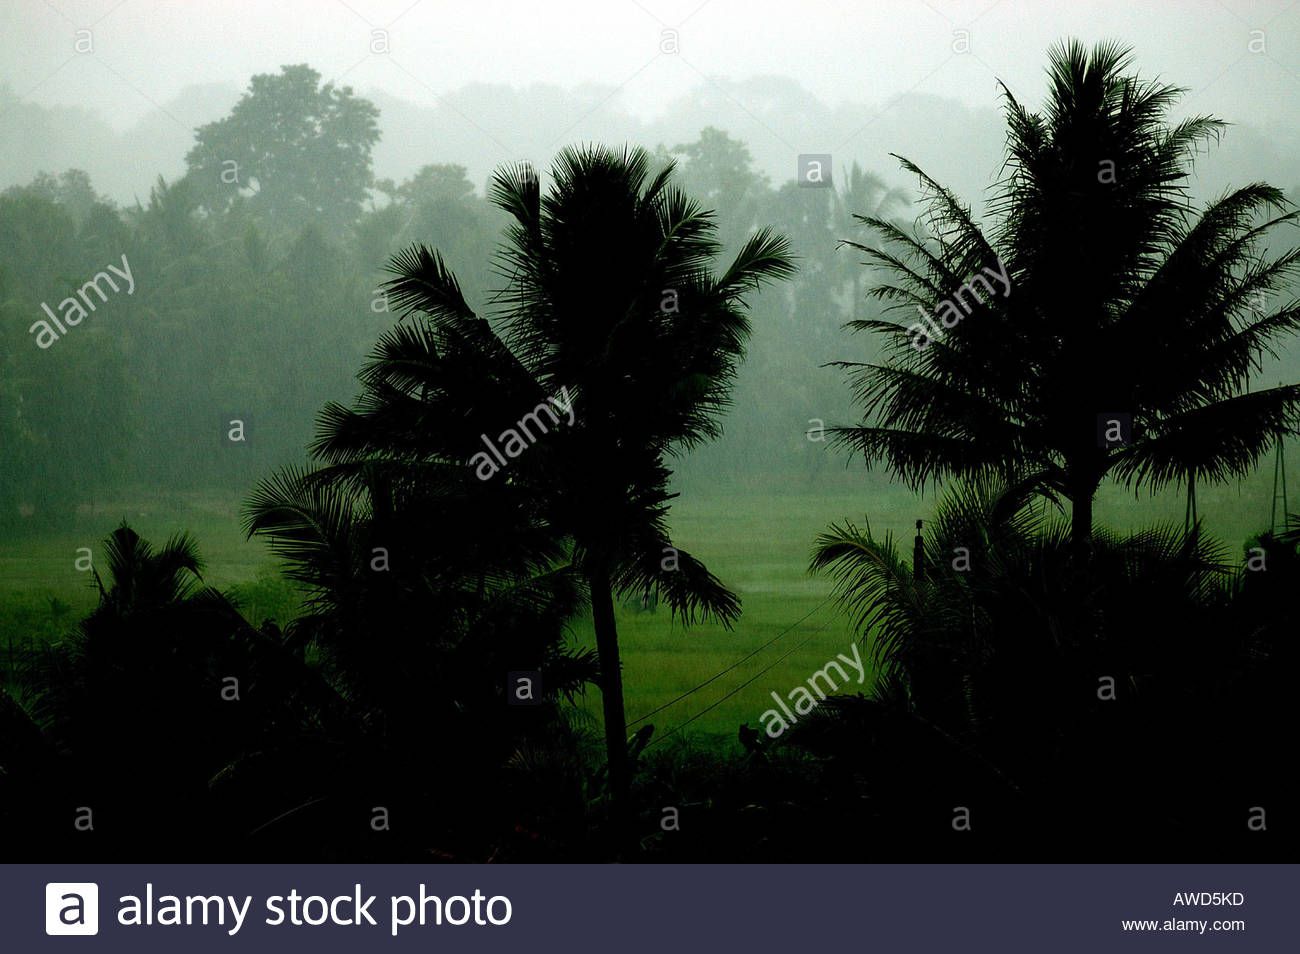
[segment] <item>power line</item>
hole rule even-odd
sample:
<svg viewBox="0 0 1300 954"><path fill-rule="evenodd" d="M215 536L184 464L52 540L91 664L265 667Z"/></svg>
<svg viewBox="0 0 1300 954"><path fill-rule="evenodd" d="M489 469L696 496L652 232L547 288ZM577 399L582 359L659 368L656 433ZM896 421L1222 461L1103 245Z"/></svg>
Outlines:
<svg viewBox="0 0 1300 954"><path fill-rule="evenodd" d="M816 607L780 633L731 665L673 699L627 724L627 728L631 728L693 694L739 666L789 633L829 603L835 598L833 594Z"/></svg>
<svg viewBox="0 0 1300 954"><path fill-rule="evenodd" d="M701 717L755 681L778 664L783 660L806 644L822 631L830 623L824 623L810 634L803 640L745 682L738 685L732 690L698 713L686 720L648 744L645 751L680 731L692 722Z"/></svg>
<svg viewBox="0 0 1300 954"><path fill-rule="evenodd" d="M811 633L803 640L745 682L738 685L729 692L696 714L662 735L646 746L646 750L650 748L682 730L692 722L706 714L726 700L751 684L786 658L805 645L826 628L826 623Z"/></svg>

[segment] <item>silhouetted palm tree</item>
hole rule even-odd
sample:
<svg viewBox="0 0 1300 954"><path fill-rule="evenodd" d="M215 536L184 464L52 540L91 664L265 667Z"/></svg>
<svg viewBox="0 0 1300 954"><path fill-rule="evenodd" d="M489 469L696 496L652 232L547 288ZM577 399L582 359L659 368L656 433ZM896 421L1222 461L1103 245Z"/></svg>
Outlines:
<svg viewBox="0 0 1300 954"><path fill-rule="evenodd" d="M709 271L718 248L712 216L670 185L671 165L652 175L645 151L592 148L562 150L552 167L553 185L544 197L533 169L520 165L495 173L490 198L513 217L499 261L506 286L495 298L498 309L489 322L471 312L456 280L437 253L418 245L394 258L389 293L406 316L424 316L387 334L367 374L374 387L357 410L326 409L327 433L315 448L324 459L340 465L383 454L475 468L482 482L501 485L530 502L540 523L564 539L591 600L599 658L611 791L620 803L629 789L625 721L613 594L656 590L687 622L710 615L728 626L738 613L738 600L694 556L673 547L665 524L670 502L668 458L715 436L749 329L744 313L744 294L793 272L784 240L764 230L750 238L721 276ZM528 447L512 445L505 432L535 413ZM506 449L510 459L494 459L484 442ZM568 409L541 410L550 398L569 403Z"/></svg>
<svg viewBox="0 0 1300 954"><path fill-rule="evenodd" d="M1066 525L1032 504L1032 490L1022 481L1010 488L990 479L956 483L946 490L928 527L923 550L923 572L918 578L888 533L882 540L848 522L832 526L816 540L811 570L831 572L839 601L861 633L869 635L885 696L903 698L945 726L982 722L977 690L983 674L998 669L1000 684L1044 683L1054 667L1043 663L1047 656L1111 650L1130 661L1114 658L1109 672L1125 685L1128 677L1175 667L1177 652L1166 658L1146 648L1206 627L1206 614L1225 601L1233 570L1222 548L1199 531L1170 526L1146 530L1126 538L1098 530L1095 541L1095 577L1080 573ZM1027 685L1013 690L1023 698L1032 692Z"/></svg>
<svg viewBox="0 0 1300 954"><path fill-rule="evenodd" d="M866 414L861 426L839 429L837 438L917 486L952 475L1019 474L1032 487L1055 490L1073 502L1072 538L1086 549L1096 489L1108 475L1155 490L1177 481L1220 481L1243 474L1297 419L1300 385L1245 393L1247 375L1278 340L1300 327L1300 301L1293 299L1268 312L1260 306L1300 266L1300 249L1266 260L1259 245L1271 228L1297 220L1280 191L1258 182L1228 193L1194 215L1187 190L1187 168L1199 144L1220 133L1221 121L1198 116L1170 126L1162 120L1182 90L1124 75L1130 53L1113 43L1087 50L1074 41L1050 51L1051 91L1043 114L1028 113L1004 88L1009 132L1007 169L990 209L998 224L988 236L961 201L905 159L929 196L932 245L877 217L863 219L894 247L885 251L855 244L892 279L871 292L905 317L853 322L850 327L884 333L894 349L879 365L844 362ZM1112 412L1132 415L1129 441L1101 446L1099 418ZM918 312L932 319L933 330L922 336Z"/></svg>
<svg viewBox="0 0 1300 954"><path fill-rule="evenodd" d="M288 467L262 482L246 506L247 531L268 536L271 551L285 561L287 575L305 589L304 612L289 625L286 636L293 646L318 648L335 682L372 724L381 719L391 734L418 733L435 715L442 721L494 715L505 703L505 671L546 669L545 694L550 697L581 688L585 656L562 653L563 627L580 602L579 586L559 539L539 522L516 486L478 482L472 470L392 457L305 471Z"/></svg>
<svg viewBox="0 0 1300 954"><path fill-rule="evenodd" d="M517 825L523 806L502 797L503 765L554 717L557 700L581 690L596 674L595 654L564 649L565 624L581 602L580 583L557 536L536 519L535 508L513 484L480 482L469 466L417 460L404 447L351 464L326 465L310 473L289 467L262 482L246 506L246 528L269 539L270 550L285 561L287 574L305 589L304 612L286 628L287 643L301 651L312 648L324 675L344 701L352 723L364 727L355 757L371 768L366 779L333 788L328 805L322 803L318 786L302 804L311 811L295 825L322 824L321 814L336 811L346 827L347 802L405 807L408 846L414 838L413 824L439 850L482 860L489 854L484 844ZM509 671L542 672L542 685L532 685L529 718L507 705Z"/></svg>
<svg viewBox="0 0 1300 954"><path fill-rule="evenodd" d="M1197 528L1157 526L1124 538L1098 529L1084 574L1064 519L1047 520L1030 503L1026 485L1009 488L985 480L948 489L927 535L921 580L888 536L881 540L850 524L834 526L817 540L812 568L832 573L837 595L869 645L878 673L875 699L838 699L826 708L827 723L807 719L790 740L871 767L891 809L907 815L932 781L949 793L959 772L985 767L970 778L1010 783L1043 814L1087 812L1100 832L1112 821L1143 838L1171 837L1188 826L1244 830L1244 806L1282 798L1274 728L1281 714L1276 673L1294 655L1276 630L1260 624L1277 611L1261 587L1294 585L1294 556L1271 563L1268 573L1247 571ZM1206 773L1196 753L1250 737L1251 750L1230 773ZM1007 792L992 801L1006 805Z"/></svg>
<svg viewBox="0 0 1300 954"><path fill-rule="evenodd" d="M222 594L202 584L197 546L189 535L174 536L157 550L123 523L105 542L106 581L95 571L99 605L60 642L31 648L24 655L21 676L24 708L46 743L45 752L25 744L23 761L47 758L52 803L40 811L51 816L42 831L60 839L72 830L72 806L90 806L97 838L135 857L202 845L205 852L223 851L221 836L228 818L212 817L209 783L219 772L251 750L274 748L310 721L311 698L300 691L304 676L270 636L273 630L255 631ZM176 840L174 826L187 826L187 838Z"/></svg>

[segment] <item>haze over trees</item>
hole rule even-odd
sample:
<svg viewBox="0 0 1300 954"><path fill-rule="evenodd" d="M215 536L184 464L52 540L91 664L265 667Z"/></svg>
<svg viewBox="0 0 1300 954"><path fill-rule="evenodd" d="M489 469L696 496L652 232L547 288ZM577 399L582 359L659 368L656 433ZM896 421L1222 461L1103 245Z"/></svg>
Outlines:
<svg viewBox="0 0 1300 954"><path fill-rule="evenodd" d="M1168 119L1179 89L1140 78L1125 47L1064 42L1049 51L1046 105L1036 112L1003 89L1008 164L983 215L908 158L921 202L854 162L823 184L771 180L744 141L708 124L689 142L563 146L547 166L501 165L481 195L465 166L432 153L403 180L373 175L383 118L374 104L301 64L255 77L226 117L198 128L183 172L121 208L74 168L0 192L0 534L63 568L70 555L93 604L80 618L60 597L0 595L0 832L16 858L380 861L1024 859L1048 852L1114 858L1285 858L1296 846L1289 753L1300 520L1245 514L1253 536L1218 540L1204 521L1163 522L1151 496L1134 503L1135 527L1108 526L1093 501L1114 488L1158 491L1256 477L1259 458L1296 431L1297 214L1282 190L1241 169L1242 183L1197 208L1189 191L1188 158L1223 126L1214 118ZM724 738L684 730L773 669L800 624L834 600L873 670L808 702L787 732L731 723ZM149 539L132 524L239 510L242 531L278 560L273 572L218 586L189 527ZM812 508L825 532L789 540L813 578L769 576L720 500L781 512ZM27 336L34 317L121 255L138 282L49 350ZM655 697L645 690L658 671L626 664L629 645L658 640L654 665L669 671L693 641L726 638L724 662ZM907 559L889 528L913 523L892 482L936 488ZM868 523L831 511L825 489L846 490ZM711 685L717 698L681 719L673 707ZM763 599L782 613L740 630ZM800 620L785 609L826 597ZM712 522L688 519L706 500ZM645 621L661 605L670 627Z"/></svg>
<svg viewBox="0 0 1300 954"><path fill-rule="evenodd" d="M891 248L856 247L885 268L888 278L870 291L904 317L852 321L850 328L883 333L894 347L883 364L847 363L863 405L878 416L870 423L837 431L838 439L916 485L953 476L997 476L1031 490L1060 494L1072 503L1072 536L1085 546L1092 531L1092 501L1107 475L1152 488L1241 477L1300 419L1300 384L1247 390L1251 376L1300 326L1300 305L1290 283L1300 269L1300 248L1263 256L1266 238L1298 220L1281 190L1260 182L1236 188L1193 214L1186 182L1196 149L1222 132L1223 121L1201 115L1173 125L1164 118L1184 89L1132 77L1130 53L1115 43L1088 50L1075 41L1049 51L1050 96L1042 114L1028 111L1004 88L1009 135L1007 168L991 210L997 228L986 234L964 204L907 159L902 163L922 180L937 248L877 216L862 217ZM995 264L1010 282L1004 291L973 277ZM1105 440L1108 420L1122 421L1126 431Z"/></svg>
<svg viewBox="0 0 1300 954"><path fill-rule="evenodd" d="M748 333L743 297L764 282L791 274L786 241L764 230L747 240L732 263L717 277L708 270L719 249L707 214L671 184L671 165L652 172L650 156L640 149L617 154L600 149L561 151L552 174L554 185L543 196L536 173L526 166L501 171L493 182L492 201L514 219L500 250L501 273L512 279L493 299L503 303L490 321L475 316L439 253L417 245L394 258L387 292L403 317L420 316L386 334L365 374L372 393L355 411L330 404L315 450L330 467L322 473L292 477L289 496L298 497L320 479L354 481L362 471L388 473L390 480L455 480L456 467L474 472L458 481L471 496L474 485L504 485L520 495L586 588L595 624L612 794L623 802L629 785L621 668L614 610L615 595L655 592L689 623L697 616L734 620L739 602L696 558L671 543L666 524L670 499L668 457L718 434L717 414L728 404L728 391ZM538 435L519 425L535 447L506 425L527 410ZM483 444L499 431L508 460ZM279 525L255 519L250 527L277 532ZM277 510L274 500L262 500L257 510Z"/></svg>
<svg viewBox="0 0 1300 954"><path fill-rule="evenodd" d="M372 183L371 150L379 138L378 109L368 101L355 96L350 87L335 88L331 82L320 86L320 74L305 64L283 67L280 74L254 76L248 91L225 119L200 127L195 134L196 144L187 156L187 177L195 181L202 207L213 212L223 212L245 199L259 218L291 227L312 223L327 234L355 224Z"/></svg>

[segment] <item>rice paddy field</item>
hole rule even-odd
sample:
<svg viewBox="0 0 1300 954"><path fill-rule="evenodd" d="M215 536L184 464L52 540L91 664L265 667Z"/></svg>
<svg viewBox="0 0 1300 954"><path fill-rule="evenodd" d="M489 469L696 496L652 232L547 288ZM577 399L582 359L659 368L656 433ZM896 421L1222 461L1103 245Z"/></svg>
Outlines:
<svg viewBox="0 0 1300 954"><path fill-rule="evenodd" d="M731 632L712 622L685 628L663 607L648 612L631 603L617 606L628 719L634 730L648 713L657 739L676 729L701 741L735 740L741 722L757 727L774 691L783 696L840 653L850 653L855 634L831 600L829 579L807 575L812 540L832 521L868 519L877 536L889 531L909 549L916 519L930 516L934 495L916 496L900 488L870 489L863 487L809 492L746 492L714 495L682 494L671 515L675 543L701 559L742 598L742 617ZM7 661L6 647L31 639L55 639L94 606L96 595L90 573L75 570L78 548L91 547L99 561L102 539L124 518L146 538L157 544L182 529L196 535L205 564L204 581L233 595L254 623L269 616L283 621L293 614L297 602L260 540L246 541L239 527L238 499L199 494L171 494L161 498L141 494L129 499L102 502L78 515L77 529L0 541L0 659ZM1234 557L1249 536L1268 527L1273 481L1272 460L1248 481L1198 491L1198 512ZM1159 521L1182 523L1186 496L1172 491L1151 500L1108 486L1098 498L1097 523L1124 532ZM576 645L594 646L589 619L577 619L571 635ZM600 693L593 687L579 703L597 723L600 716ZM863 685L849 684L843 691L869 691L873 675L868 667Z"/></svg>

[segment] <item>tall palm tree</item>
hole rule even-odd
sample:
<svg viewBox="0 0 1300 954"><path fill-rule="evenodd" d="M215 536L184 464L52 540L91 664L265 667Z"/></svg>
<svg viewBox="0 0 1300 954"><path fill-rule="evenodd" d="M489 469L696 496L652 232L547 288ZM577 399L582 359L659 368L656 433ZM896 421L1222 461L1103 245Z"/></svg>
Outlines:
<svg viewBox="0 0 1300 954"><path fill-rule="evenodd" d="M547 195L529 166L505 167L493 176L489 197L512 217L498 260L504 284L490 320L474 314L438 252L416 245L392 259L388 293L408 321L386 335L367 374L372 389L356 410L328 407L316 453L331 464L346 465L389 454L447 467L475 466L478 478L530 503L539 522L563 538L591 603L599 660L610 788L617 806L624 804L630 781L614 595L654 590L688 623L708 616L730 626L740 603L697 559L673 546L666 524L671 498L667 459L715 436L750 326L744 314L746 293L793 272L785 240L764 229L747 240L724 273L709 270L718 249L712 216L671 185L672 164L653 174L645 151L567 148L556 157ZM510 446L508 435L529 413L548 426L532 425L528 447ZM496 445L500 463L486 452Z"/></svg>
<svg viewBox="0 0 1300 954"><path fill-rule="evenodd" d="M1245 472L1298 419L1300 385L1246 393L1246 375L1300 324L1300 300L1292 298L1265 315L1250 307L1262 295L1283 289L1300 264L1297 248L1270 259L1260 252L1261 240L1276 226L1297 221L1281 191L1258 182L1227 193L1195 215L1187 189L1187 169L1199 145L1218 135L1224 123L1202 115L1168 126L1163 119L1182 90L1125 75L1131 54L1110 42L1087 51L1075 40L1050 50L1050 94L1043 114L1029 112L1004 88L1009 134L1006 173L990 207L997 224L988 235L960 200L904 158L902 166L919 177L930 204L931 244L878 217L864 218L890 245L884 250L856 244L889 278L871 291L905 316L901 319L856 321L850 327L883 333L894 347L882 364L844 362L866 414L861 426L841 428L837 438L917 486L952 475L1023 473L1028 486L1058 491L1073 503L1071 536L1082 553L1089 544L1094 493L1108 475L1155 491L1173 482L1222 481ZM1132 432L1124 443L1099 441L1099 420L1111 412L1132 415Z"/></svg>

